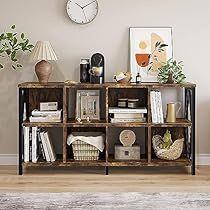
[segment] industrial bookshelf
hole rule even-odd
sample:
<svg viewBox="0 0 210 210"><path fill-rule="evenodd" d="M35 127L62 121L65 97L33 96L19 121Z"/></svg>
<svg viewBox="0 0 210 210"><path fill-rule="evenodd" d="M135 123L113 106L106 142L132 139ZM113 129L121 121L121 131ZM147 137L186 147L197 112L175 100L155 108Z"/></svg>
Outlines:
<svg viewBox="0 0 210 210"><path fill-rule="evenodd" d="M128 84L124 85L115 83L95 84L80 83L76 84L68 84L60 82L39 83L35 82L27 82L18 85L19 89L19 175L22 175L24 167L37 167L44 166L48 167L57 166L96 166L105 168L105 174L109 174L109 167L134 166L138 167L143 166L191 166L191 175L195 175L195 93L196 85L191 83L179 84L162 84L156 83ZM57 154L57 160L54 162L49 162L39 161L35 163L30 162L26 163L23 161L24 147L23 126L31 127L35 126L47 129L54 128L62 129L62 154ZM153 124L151 120L151 115L150 92L155 89L164 89L166 88L180 89L183 91L184 117L179 119L174 123ZM105 151L101 153L99 161L78 161L74 160L70 148L67 144L67 136L73 131L101 131L106 134L105 145ZM117 106L117 99L123 97L136 98L140 99L141 106L147 107L148 112L146 122L136 123L110 123L108 109L112 106ZM83 90L81 89L100 90L100 121L94 121L82 123L75 122L76 98L76 90ZM155 155L152 146L152 136L156 134L163 134L168 128L176 138L185 138L183 153L179 159L172 161L160 160ZM137 161L120 161L114 160L113 148L115 143L119 143L119 131L126 128L137 131L144 134L144 138L137 138L136 144L141 145L141 159ZM62 122L58 123L30 123L28 119L32 110L39 107L39 103L47 101L57 101L59 108L63 110ZM26 120L23 122L24 104L26 102ZM190 114L191 120L187 120ZM113 133L115 136L111 136Z"/></svg>

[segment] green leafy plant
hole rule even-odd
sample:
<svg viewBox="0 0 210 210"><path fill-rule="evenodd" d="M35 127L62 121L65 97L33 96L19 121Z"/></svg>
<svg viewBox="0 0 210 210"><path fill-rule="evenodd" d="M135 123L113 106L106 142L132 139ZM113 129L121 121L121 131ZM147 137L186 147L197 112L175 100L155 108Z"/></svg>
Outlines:
<svg viewBox="0 0 210 210"><path fill-rule="evenodd" d="M17 54L22 51L23 52L27 52L27 51L31 52L31 50L34 46L33 45L29 43L29 39L27 39L24 33L19 34L16 32L14 32L14 31L16 27L14 24L12 27L11 25L11 31L9 32L1 33L0 38L0 57L5 58L3 57L7 57L11 60L12 64L12 67L15 71L18 67L19 68L23 66L18 62ZM3 64L0 63L0 69L4 68Z"/></svg>
<svg viewBox="0 0 210 210"><path fill-rule="evenodd" d="M163 65L163 66L158 69L158 73L157 78L160 83L181 83L185 82L186 77L182 71L183 67L182 61L178 62L176 60L170 59Z"/></svg>

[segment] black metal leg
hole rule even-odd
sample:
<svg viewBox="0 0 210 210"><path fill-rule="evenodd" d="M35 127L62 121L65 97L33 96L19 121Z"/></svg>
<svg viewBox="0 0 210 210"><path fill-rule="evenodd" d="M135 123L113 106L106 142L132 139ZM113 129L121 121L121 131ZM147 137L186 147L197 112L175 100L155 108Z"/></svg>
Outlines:
<svg viewBox="0 0 210 210"><path fill-rule="evenodd" d="M188 107L190 103L190 97L189 93L190 95L189 89L185 88L185 99L184 97L185 102L184 115L185 119L192 120L190 119L189 118L189 114ZM190 160L191 154L190 144L189 131L189 127L185 128L185 145L186 149L185 151L188 159L189 158Z"/></svg>
<svg viewBox="0 0 210 210"><path fill-rule="evenodd" d="M23 159L23 129L22 125L23 121L24 103L24 89L20 88L19 91L19 175L22 175L23 173L23 169L22 165Z"/></svg>
<svg viewBox="0 0 210 210"><path fill-rule="evenodd" d="M108 166L105 166L105 175L109 175L109 170Z"/></svg>
<svg viewBox="0 0 210 210"><path fill-rule="evenodd" d="M194 175L195 175L195 88L194 86L191 90L191 119L192 123L191 132L191 155L192 159L191 174Z"/></svg>

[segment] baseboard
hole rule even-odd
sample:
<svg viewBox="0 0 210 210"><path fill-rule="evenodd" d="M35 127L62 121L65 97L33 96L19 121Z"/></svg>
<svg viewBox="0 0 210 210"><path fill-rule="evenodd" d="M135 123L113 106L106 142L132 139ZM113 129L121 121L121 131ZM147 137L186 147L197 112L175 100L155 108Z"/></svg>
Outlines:
<svg viewBox="0 0 210 210"><path fill-rule="evenodd" d="M0 165L18 165L18 154L0 154Z"/></svg>
<svg viewBox="0 0 210 210"><path fill-rule="evenodd" d="M0 165L18 165L18 154L0 154ZM198 154L196 157L196 165L210 165L210 154Z"/></svg>
<svg viewBox="0 0 210 210"><path fill-rule="evenodd" d="M210 165L210 154L198 154L196 158L196 165Z"/></svg>

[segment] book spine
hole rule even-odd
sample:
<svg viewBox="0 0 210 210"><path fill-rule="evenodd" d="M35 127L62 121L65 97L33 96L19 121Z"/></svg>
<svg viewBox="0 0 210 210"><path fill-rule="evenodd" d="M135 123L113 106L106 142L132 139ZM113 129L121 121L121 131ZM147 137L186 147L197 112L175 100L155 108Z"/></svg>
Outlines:
<svg viewBox="0 0 210 210"><path fill-rule="evenodd" d="M29 162L29 127L24 127L24 162Z"/></svg>
<svg viewBox="0 0 210 210"><path fill-rule="evenodd" d="M32 129L30 126L29 133L29 160L31 163L32 159Z"/></svg>
<svg viewBox="0 0 210 210"><path fill-rule="evenodd" d="M111 118L111 123L119 123L132 122L130 123L134 122L138 123L139 122L146 122L146 118L138 119L121 119Z"/></svg>
<svg viewBox="0 0 210 210"><path fill-rule="evenodd" d="M160 112L159 105L160 107L159 96L158 92L160 91L155 91L155 104L157 116L157 123L160 123Z"/></svg>
<svg viewBox="0 0 210 210"><path fill-rule="evenodd" d="M43 145L45 155L47 163L48 162L50 162L51 161L48 150L46 142L44 135L44 132L40 132L41 141Z"/></svg>
<svg viewBox="0 0 210 210"><path fill-rule="evenodd" d="M155 102L156 104L155 97L155 91L151 91L151 106L152 120L153 123L157 123L157 117L156 106Z"/></svg>
<svg viewBox="0 0 210 210"><path fill-rule="evenodd" d="M41 140L40 131L39 129L37 132L38 143L39 145L39 154L41 154L43 160L46 160L46 157L44 151L43 145Z"/></svg>
<svg viewBox="0 0 210 210"><path fill-rule="evenodd" d="M162 104L162 98L160 90L158 93L159 99L159 107L160 119L160 123L164 123L163 111Z"/></svg>
<svg viewBox="0 0 210 210"><path fill-rule="evenodd" d="M119 119L139 119L144 118L144 114L140 113L135 113L137 114L133 113L127 113L129 114L123 113L117 113L119 114L115 113L114 116L114 118Z"/></svg>
<svg viewBox="0 0 210 210"><path fill-rule="evenodd" d="M144 109L135 109L129 108L131 109L121 108L117 108L113 109L109 109L109 113L111 114L124 113L126 114L133 113L146 114L147 113L147 109L146 108Z"/></svg>
<svg viewBox="0 0 210 210"><path fill-rule="evenodd" d="M30 113L34 116L47 116L45 115L52 116L60 116L62 111L63 110L51 111L42 111L34 110Z"/></svg>
<svg viewBox="0 0 210 210"><path fill-rule="evenodd" d="M37 127L32 127L32 162L35 163L37 162Z"/></svg>
<svg viewBox="0 0 210 210"><path fill-rule="evenodd" d="M53 147L51 140L49 138L48 132L45 132L44 135L46 141L49 154L51 160L53 163L56 159L56 157Z"/></svg>
<svg viewBox="0 0 210 210"><path fill-rule="evenodd" d="M61 119L59 118L45 117L35 117L31 116L30 118L29 116L29 121L32 122L53 122L51 123L55 122L53 123L60 122L61 122Z"/></svg>

